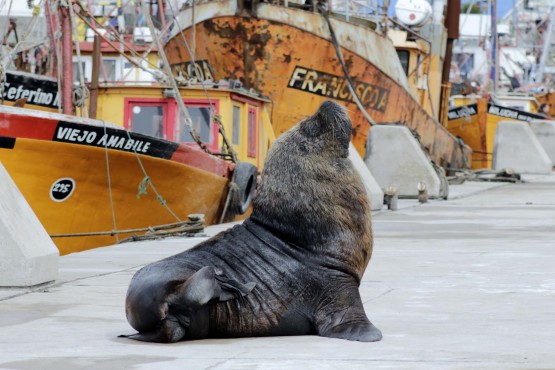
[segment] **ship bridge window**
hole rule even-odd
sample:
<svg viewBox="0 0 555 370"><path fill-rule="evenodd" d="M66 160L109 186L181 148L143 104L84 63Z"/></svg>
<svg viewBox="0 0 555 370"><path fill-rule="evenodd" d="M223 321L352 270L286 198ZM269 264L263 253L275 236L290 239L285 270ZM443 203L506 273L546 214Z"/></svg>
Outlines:
<svg viewBox="0 0 555 370"><path fill-rule="evenodd" d="M406 75L408 76L409 64L409 59L410 55L408 51L404 50L397 50L397 53L403 69Z"/></svg>

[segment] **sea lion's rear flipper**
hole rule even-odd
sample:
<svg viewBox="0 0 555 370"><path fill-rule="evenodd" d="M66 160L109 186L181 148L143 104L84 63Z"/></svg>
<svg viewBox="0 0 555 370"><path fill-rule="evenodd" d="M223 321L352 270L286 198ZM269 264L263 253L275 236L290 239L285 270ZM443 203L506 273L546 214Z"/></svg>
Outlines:
<svg viewBox="0 0 555 370"><path fill-rule="evenodd" d="M256 284L253 282L243 284L227 277L222 270L211 266L205 266L190 277L178 288L170 301L174 303L196 309L204 305L214 298L220 301L226 301L232 299L241 298L245 296L253 290Z"/></svg>
<svg viewBox="0 0 555 370"><path fill-rule="evenodd" d="M322 306L317 309L314 322L317 332L320 336L366 342L378 341L382 339L381 331L370 322L365 313L357 286L354 282L351 284L345 284L345 286L339 286L337 291L333 292L328 292L329 296L321 300Z"/></svg>

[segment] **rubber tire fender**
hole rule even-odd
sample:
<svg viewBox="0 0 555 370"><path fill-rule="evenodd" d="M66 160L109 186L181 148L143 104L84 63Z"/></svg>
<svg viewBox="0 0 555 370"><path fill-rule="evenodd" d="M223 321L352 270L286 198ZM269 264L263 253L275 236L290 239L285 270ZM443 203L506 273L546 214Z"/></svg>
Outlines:
<svg viewBox="0 0 555 370"><path fill-rule="evenodd" d="M244 214L248 209L251 203L256 188L258 172L256 166L245 162L238 162L235 167L232 181L235 183L234 187L232 183L232 194L229 206L230 213L238 214Z"/></svg>

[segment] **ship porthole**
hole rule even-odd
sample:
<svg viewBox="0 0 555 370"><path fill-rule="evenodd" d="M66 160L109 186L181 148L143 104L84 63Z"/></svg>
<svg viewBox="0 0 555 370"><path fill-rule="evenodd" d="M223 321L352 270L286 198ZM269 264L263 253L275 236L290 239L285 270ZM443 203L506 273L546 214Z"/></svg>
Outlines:
<svg viewBox="0 0 555 370"><path fill-rule="evenodd" d="M50 189L50 196L53 201L58 202L62 202L69 198L72 194L75 188L75 181L71 178L60 178L53 183Z"/></svg>

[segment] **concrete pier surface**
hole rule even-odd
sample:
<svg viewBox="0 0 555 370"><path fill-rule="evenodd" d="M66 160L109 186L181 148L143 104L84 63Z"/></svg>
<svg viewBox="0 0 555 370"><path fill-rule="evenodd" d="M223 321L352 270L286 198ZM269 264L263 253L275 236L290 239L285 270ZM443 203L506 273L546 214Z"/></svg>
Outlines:
<svg viewBox="0 0 555 370"><path fill-rule="evenodd" d="M32 289L0 289L0 369L392 369L555 369L555 175L525 177L522 184L467 183L450 187L451 201L434 200L423 205L411 200L400 201L400 209L394 212L383 210L373 214L375 242L374 253L361 285L361 293L367 314L384 335L382 342L363 343L312 336L250 338L183 342L168 345L136 342L117 336L135 332L127 323L124 312L124 298L130 278L142 265L179 252L199 242L202 238L130 243L107 247L61 257L59 276L55 283ZM206 231L213 234L222 227L211 227Z"/></svg>

